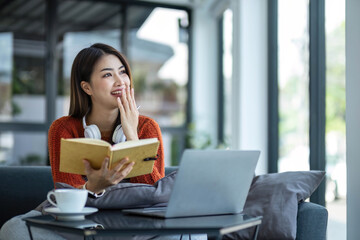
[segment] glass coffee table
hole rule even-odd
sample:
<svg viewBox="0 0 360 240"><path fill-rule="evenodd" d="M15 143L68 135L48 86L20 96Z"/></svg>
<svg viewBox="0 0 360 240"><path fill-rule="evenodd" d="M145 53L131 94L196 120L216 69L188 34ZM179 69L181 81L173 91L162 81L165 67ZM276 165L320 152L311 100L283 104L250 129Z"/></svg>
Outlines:
<svg viewBox="0 0 360 240"><path fill-rule="evenodd" d="M262 216L252 217L242 214L236 214L192 217L163 219L159 218L145 217L127 214L122 213L120 210L103 210L88 216L84 220L76 221L60 221L51 215L47 215L25 218L31 239L33 239L31 228L34 227L46 229L59 232L70 233L82 236L86 239L94 239L98 236L128 236L145 235L149 236L191 234L207 234L208 239L221 239L223 235L245 229L255 227L253 239L257 238L258 231Z"/></svg>

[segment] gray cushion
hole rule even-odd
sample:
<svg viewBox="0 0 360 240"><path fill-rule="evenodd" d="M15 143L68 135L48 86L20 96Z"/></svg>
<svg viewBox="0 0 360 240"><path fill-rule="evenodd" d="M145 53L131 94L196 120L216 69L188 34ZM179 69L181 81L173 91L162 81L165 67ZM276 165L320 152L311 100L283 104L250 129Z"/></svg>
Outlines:
<svg viewBox="0 0 360 240"><path fill-rule="evenodd" d="M247 215L263 216L262 223L259 230L258 239L296 239L296 234L298 203L307 199L314 192L325 176L325 172L321 171L299 171L297 172L289 172L259 175L254 178L245 204L244 211ZM253 235L253 230L246 230L231 234L226 235L225 239L251 239Z"/></svg>
<svg viewBox="0 0 360 240"><path fill-rule="evenodd" d="M107 188L105 193L102 197L96 198L88 198L86 206L99 208L100 209L114 209L135 208L139 208L157 206L166 206L169 199L172 187L176 176L176 172L173 172L156 182L154 185L143 184L137 183L120 183L111 187ZM57 189L69 188L73 188L72 186L65 183L57 182L56 185ZM41 211L45 208L52 206L48 201L45 201L36 209Z"/></svg>

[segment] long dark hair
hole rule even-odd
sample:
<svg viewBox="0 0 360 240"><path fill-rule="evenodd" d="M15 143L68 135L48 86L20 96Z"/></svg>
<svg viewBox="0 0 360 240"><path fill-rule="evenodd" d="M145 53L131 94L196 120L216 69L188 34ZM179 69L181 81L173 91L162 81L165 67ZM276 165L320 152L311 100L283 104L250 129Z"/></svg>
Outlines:
<svg viewBox="0 0 360 240"><path fill-rule="evenodd" d="M91 109L92 104L91 99L89 95L85 93L81 87L81 82L85 81L90 83L90 78L93 71L95 65L100 58L105 55L110 54L114 55L119 58L119 59L124 66L127 74L130 79L130 87L133 87L131 72L129 64L125 57L116 49L106 44L96 43L91 46L80 51L75 58L72 66L71 75L70 103L69 115L74 117L81 118Z"/></svg>

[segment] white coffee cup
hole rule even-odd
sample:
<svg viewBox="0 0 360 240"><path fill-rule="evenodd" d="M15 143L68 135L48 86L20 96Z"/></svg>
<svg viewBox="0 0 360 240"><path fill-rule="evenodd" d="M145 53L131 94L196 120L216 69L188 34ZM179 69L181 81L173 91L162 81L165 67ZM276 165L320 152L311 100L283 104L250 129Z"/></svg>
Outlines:
<svg viewBox="0 0 360 240"><path fill-rule="evenodd" d="M47 198L50 203L60 209L61 212L70 213L74 213L81 212L83 209L86 203L88 193L86 190L76 189L58 189L56 190L51 191L47 194ZM56 203L52 201L51 196L54 196L56 200Z"/></svg>

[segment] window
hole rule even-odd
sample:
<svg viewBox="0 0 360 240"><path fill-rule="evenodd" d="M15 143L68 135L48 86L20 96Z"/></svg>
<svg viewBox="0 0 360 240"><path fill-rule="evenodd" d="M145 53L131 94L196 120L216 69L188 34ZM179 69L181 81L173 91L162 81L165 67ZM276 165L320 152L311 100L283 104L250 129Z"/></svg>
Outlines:
<svg viewBox="0 0 360 240"><path fill-rule="evenodd" d="M346 191L347 187L346 180L346 142L345 119L345 22L345 0L325 0L325 19L326 41L326 138L326 170L327 174L326 195L326 205L329 212L329 216L328 239L346 239Z"/></svg>
<svg viewBox="0 0 360 240"><path fill-rule="evenodd" d="M185 147L186 127L189 116L187 107L189 76L189 43L190 35L189 9L172 5L161 4L158 8L156 3L66 0L62 1L47 1L41 0L24 2L19 0L5 2L0 7L0 57L1 64L0 69L0 164L27 165L36 162L41 165L47 163L46 142L47 130L54 119L68 114L71 66L74 58L80 50L97 42L103 42L120 50L129 59L134 79L137 103L141 106L140 113L154 118L159 124L162 130L164 140L166 165L177 165L181 152ZM33 144L28 146L39 146L35 152L28 151L25 139ZM35 155L39 155L39 161L32 161ZM14 156L15 145L17 152ZM45 18L49 24L45 25Z"/></svg>
<svg viewBox="0 0 360 240"><path fill-rule="evenodd" d="M294 170L309 170L309 95L308 91L309 87L309 42L308 13L309 5L307 0L278 0L278 76L279 98L279 157L278 166L279 172Z"/></svg>
<svg viewBox="0 0 360 240"><path fill-rule="evenodd" d="M46 51L45 34L45 1L40 0L38 1L29 1L25 3L21 1L10 1L0 7L0 109L0 164L15 165L23 164L24 165L43 165L47 163L45 122L46 124L45 68ZM23 130L32 130L38 128L44 131L34 132L28 132ZM12 131L16 128L19 131Z"/></svg>
<svg viewBox="0 0 360 240"><path fill-rule="evenodd" d="M278 33L269 32L269 40L278 38L277 43L278 51L269 56L278 63L278 73L276 77L279 90L278 98L279 104L279 122L273 120L268 126L279 125L279 139L270 139L279 141L279 159L270 159L269 167L276 161L279 171L296 170L309 170L309 156L312 168L322 167L322 151L325 151L326 169L327 174L326 179L321 185L326 185L326 193L323 188L315 194L315 199L326 205L329 212L328 239L346 239L346 186L345 135L345 1L329 0L291 1L279 0L270 2L270 20L277 19ZM321 77L325 75L326 87L324 94L322 93ZM326 121L322 122L322 116L317 112L325 112ZM326 36L322 36L322 25L324 26ZM277 97L276 90L271 89L273 96ZM315 142L325 142L324 146ZM325 135L320 131L325 128ZM326 53L321 52L323 47ZM310 45L312 40L315 45ZM271 59L268 65L271 66ZM309 103L312 97L312 104ZM322 106L323 101L327 102Z"/></svg>
<svg viewBox="0 0 360 240"><path fill-rule="evenodd" d="M58 60L59 72L58 87L57 106L56 119L62 116L68 115L70 96L70 81L71 69L73 61L78 52L84 48L88 47L95 43L101 42L113 46L121 51L121 14L122 6L118 4L84 1L79 2L71 0L69 1L61 1L58 5L58 33L59 39L62 43L57 50L59 56ZM91 6L92 11L84 11ZM101 15L101 20L95 17Z"/></svg>
<svg viewBox="0 0 360 240"><path fill-rule="evenodd" d="M180 155L185 145L187 105L188 93L187 88L189 80L189 70L188 66L189 58L189 51L188 47L189 35L189 17L187 12L183 10L162 8L159 7L152 9L139 6L131 6L129 9L129 16L142 11L147 13L147 17L142 24L136 25L128 29L129 46L128 56L132 69L134 84L134 88L136 92L137 102L141 107L140 113L154 118L158 122L162 129L165 148L165 165L177 165L179 160Z"/></svg>
<svg viewBox="0 0 360 240"><path fill-rule="evenodd" d="M231 9L226 9L223 13L220 19L220 30L221 34L220 45L220 57L219 59L220 63L219 88L219 92L218 129L219 129L218 136L218 147L222 148L231 147L232 135L232 70L233 61L232 56L232 49L233 23L232 25L233 18L233 14Z"/></svg>

